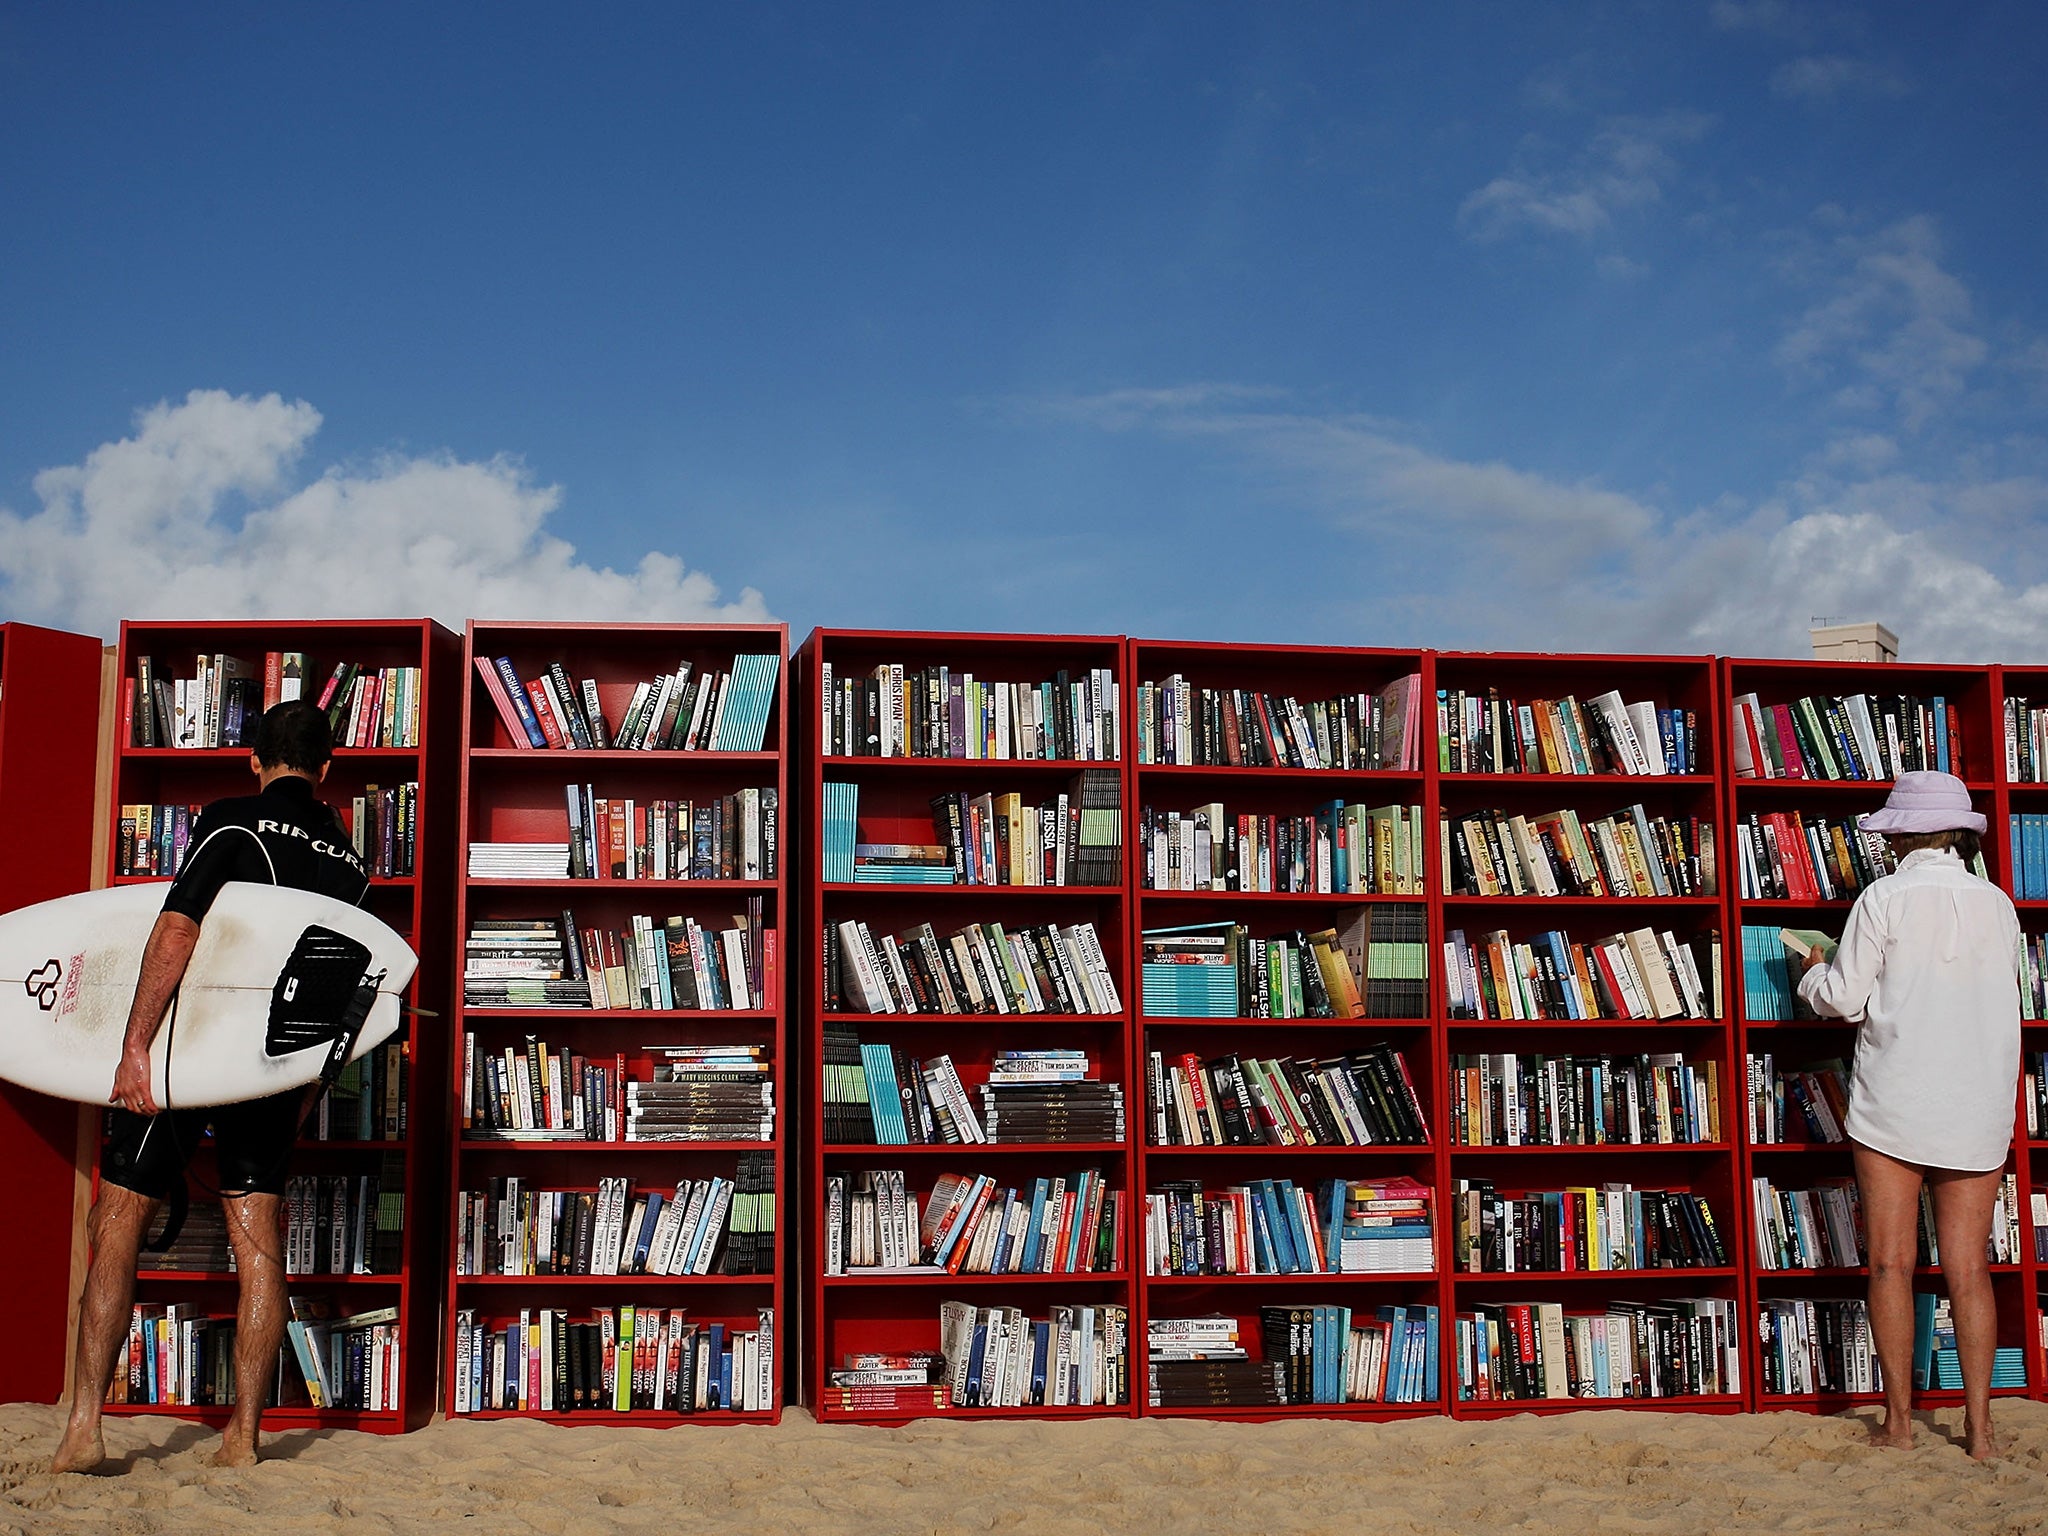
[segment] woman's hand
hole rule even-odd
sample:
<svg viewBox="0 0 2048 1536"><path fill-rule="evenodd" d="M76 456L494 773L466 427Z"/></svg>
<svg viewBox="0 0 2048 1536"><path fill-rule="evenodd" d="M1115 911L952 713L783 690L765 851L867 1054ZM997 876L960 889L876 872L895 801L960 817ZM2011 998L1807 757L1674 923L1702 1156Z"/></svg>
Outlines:
<svg viewBox="0 0 2048 1536"><path fill-rule="evenodd" d="M153 1116L160 1111L152 1095L150 1058L146 1048L125 1048L117 1068L109 1101L142 1116Z"/></svg>

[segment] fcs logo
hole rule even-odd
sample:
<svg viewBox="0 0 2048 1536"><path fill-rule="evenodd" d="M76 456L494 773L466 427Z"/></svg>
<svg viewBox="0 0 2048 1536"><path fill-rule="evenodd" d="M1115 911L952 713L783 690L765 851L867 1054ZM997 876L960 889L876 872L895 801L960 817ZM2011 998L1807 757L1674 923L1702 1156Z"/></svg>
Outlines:
<svg viewBox="0 0 2048 1536"><path fill-rule="evenodd" d="M59 960L52 958L47 960L24 980L25 993L37 1000L40 1011L49 1012L54 1008L57 999L59 983L64 975Z"/></svg>

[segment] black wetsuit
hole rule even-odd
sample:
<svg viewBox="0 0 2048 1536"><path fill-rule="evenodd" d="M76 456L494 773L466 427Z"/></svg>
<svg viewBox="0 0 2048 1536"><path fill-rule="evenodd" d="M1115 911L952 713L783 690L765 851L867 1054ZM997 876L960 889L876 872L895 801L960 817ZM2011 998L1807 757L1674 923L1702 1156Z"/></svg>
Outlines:
<svg viewBox="0 0 2048 1536"><path fill-rule="evenodd" d="M369 885L363 867L337 814L314 796L311 782L288 774L275 780L259 794L222 800L207 807L192 830L188 855L164 902L164 909L201 923L223 886L231 881L289 886L359 905ZM215 1137L218 1188L226 1193L283 1193L287 1158L298 1129L304 1091L298 1088L240 1104L179 1109L148 1118L115 1106L101 1163L101 1179L158 1200L172 1193L209 1124Z"/></svg>

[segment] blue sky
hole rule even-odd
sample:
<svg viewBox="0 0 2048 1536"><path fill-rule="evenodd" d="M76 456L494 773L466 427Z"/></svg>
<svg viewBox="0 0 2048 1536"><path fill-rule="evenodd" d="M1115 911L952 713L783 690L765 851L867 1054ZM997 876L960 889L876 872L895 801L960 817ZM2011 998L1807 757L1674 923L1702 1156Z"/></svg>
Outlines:
<svg viewBox="0 0 2048 1536"><path fill-rule="evenodd" d="M1811 616L1885 618L1915 660L2048 658L2048 313L2043 313L2048 15L2028 4L1719 4L902 7L551 7L5 7L0 20L0 573L8 616L100 629L142 614L432 611L442 617L727 615L882 627L1059 629L1330 643L1799 653Z"/></svg>

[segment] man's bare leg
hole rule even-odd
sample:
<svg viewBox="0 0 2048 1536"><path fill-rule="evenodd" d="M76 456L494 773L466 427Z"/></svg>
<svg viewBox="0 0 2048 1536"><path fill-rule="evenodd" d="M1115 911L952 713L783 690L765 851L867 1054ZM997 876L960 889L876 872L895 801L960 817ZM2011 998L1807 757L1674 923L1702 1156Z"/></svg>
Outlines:
<svg viewBox="0 0 2048 1536"><path fill-rule="evenodd" d="M236 1401L213 1463L218 1466L246 1466L257 1461L261 1411L272 1382L285 1332L288 1303L280 1233L281 1197L272 1194L254 1193L231 1195L222 1196L239 1278L239 1295L234 1356Z"/></svg>
<svg viewBox="0 0 2048 1536"><path fill-rule="evenodd" d="M1985 1257L2002 1172L1929 1171L1928 1181L1932 1189L1941 1265L1949 1296L1966 1399L1965 1434L1967 1454L1976 1459L1989 1460L1999 1453L1991 1422L1990 1383L1995 1356L1997 1325L1996 1306Z"/></svg>
<svg viewBox="0 0 2048 1536"><path fill-rule="evenodd" d="M73 1396L65 1431L52 1461L53 1472L80 1472L92 1469L105 1460L101 1410L131 1324L136 1269L141 1246L161 1203L118 1185L103 1183L87 1223L92 1255L79 1304Z"/></svg>
<svg viewBox="0 0 2048 1536"><path fill-rule="evenodd" d="M1914 1330L1912 1285L1917 1248L1917 1227L1923 1170L1856 1142L1853 1157L1865 1223L1869 1274L1868 1303L1873 1341L1883 1377L1886 1418L1870 1433L1874 1443L1891 1448L1908 1449L1912 1442L1911 1379Z"/></svg>

